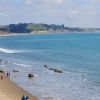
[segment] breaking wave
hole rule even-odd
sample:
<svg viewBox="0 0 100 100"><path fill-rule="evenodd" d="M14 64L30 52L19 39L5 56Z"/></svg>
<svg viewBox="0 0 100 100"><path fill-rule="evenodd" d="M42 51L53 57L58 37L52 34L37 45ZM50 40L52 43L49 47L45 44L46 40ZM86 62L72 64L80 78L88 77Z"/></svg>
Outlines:
<svg viewBox="0 0 100 100"><path fill-rule="evenodd" d="M14 50L10 49L0 48L0 51L6 53L19 53L24 51L18 50Z"/></svg>

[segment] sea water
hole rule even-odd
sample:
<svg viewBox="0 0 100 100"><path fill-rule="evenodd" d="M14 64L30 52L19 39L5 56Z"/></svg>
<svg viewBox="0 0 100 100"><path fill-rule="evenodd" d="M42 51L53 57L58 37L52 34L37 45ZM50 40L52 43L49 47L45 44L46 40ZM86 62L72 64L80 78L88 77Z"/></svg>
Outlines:
<svg viewBox="0 0 100 100"><path fill-rule="evenodd" d="M100 100L100 34L98 33L64 33L66 34L60 33L62 34L36 34L8 36L1 36L0 39L0 58L4 60L5 61L1 63L1 67L7 71L11 72L11 79L20 86L32 94L36 96L41 100ZM58 73L48 69L50 68L54 68L63 71L63 73ZM27 78L28 73L32 73L35 77L31 80ZM20 72L16 73L13 73L12 69L13 70L17 70ZM42 67L46 64L49 68Z"/></svg>

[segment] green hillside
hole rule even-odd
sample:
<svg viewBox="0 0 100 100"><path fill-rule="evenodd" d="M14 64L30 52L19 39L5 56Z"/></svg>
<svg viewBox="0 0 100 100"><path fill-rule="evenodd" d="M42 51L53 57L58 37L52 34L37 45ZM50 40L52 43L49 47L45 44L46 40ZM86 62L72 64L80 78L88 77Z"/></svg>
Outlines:
<svg viewBox="0 0 100 100"><path fill-rule="evenodd" d="M40 24L28 24L26 28L32 31L47 31L47 28Z"/></svg>

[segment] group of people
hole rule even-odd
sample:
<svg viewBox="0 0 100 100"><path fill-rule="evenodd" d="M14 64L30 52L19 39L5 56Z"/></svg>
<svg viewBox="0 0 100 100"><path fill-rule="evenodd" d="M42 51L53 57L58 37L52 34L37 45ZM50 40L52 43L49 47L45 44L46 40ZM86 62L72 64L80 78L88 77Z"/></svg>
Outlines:
<svg viewBox="0 0 100 100"><path fill-rule="evenodd" d="M6 73L7 77L10 77L10 73ZM3 75L1 75L0 78L0 80L3 80Z"/></svg>
<svg viewBox="0 0 100 100"><path fill-rule="evenodd" d="M7 77L10 77L10 73L6 72L8 73L6 73Z"/></svg>
<svg viewBox="0 0 100 100"><path fill-rule="evenodd" d="M23 95L21 100L30 100L28 96L25 96Z"/></svg>

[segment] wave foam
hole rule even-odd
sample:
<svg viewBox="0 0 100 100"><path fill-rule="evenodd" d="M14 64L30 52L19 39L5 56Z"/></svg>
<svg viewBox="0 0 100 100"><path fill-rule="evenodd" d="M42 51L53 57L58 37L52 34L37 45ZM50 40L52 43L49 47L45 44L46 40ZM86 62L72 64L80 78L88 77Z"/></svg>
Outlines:
<svg viewBox="0 0 100 100"><path fill-rule="evenodd" d="M14 50L2 48L0 48L0 51L6 53L18 53L23 51L18 50Z"/></svg>

